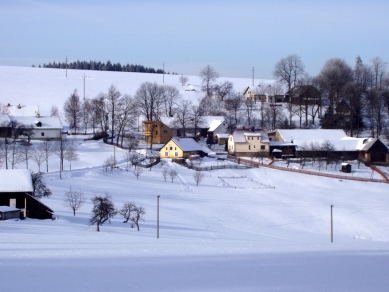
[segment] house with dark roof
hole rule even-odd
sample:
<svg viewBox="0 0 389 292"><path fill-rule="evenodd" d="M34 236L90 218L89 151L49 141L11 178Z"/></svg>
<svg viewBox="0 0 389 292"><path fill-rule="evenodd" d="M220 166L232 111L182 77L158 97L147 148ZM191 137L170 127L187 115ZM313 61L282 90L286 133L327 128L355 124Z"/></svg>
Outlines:
<svg viewBox="0 0 389 292"><path fill-rule="evenodd" d="M12 208L16 208L20 210L20 217L24 218L25 217L39 219L52 219L54 211L50 208L34 197L32 196L33 192L33 185L30 171L25 169L10 169L6 170L0 170L0 206L8 206Z"/></svg>
<svg viewBox="0 0 389 292"><path fill-rule="evenodd" d="M321 106L321 95L319 90L315 87L311 85L302 85L300 86L295 86L288 91L285 95L285 100L288 102L295 104L320 104Z"/></svg>
<svg viewBox="0 0 389 292"><path fill-rule="evenodd" d="M199 155L204 156L203 148L192 138L182 138L174 137L160 149L160 158L187 158L191 155Z"/></svg>
<svg viewBox="0 0 389 292"><path fill-rule="evenodd" d="M229 135L228 142L228 153L235 156L240 157L251 157L256 155L259 153L269 153L269 149L270 141L266 132L262 130L238 129L236 129L233 133Z"/></svg>

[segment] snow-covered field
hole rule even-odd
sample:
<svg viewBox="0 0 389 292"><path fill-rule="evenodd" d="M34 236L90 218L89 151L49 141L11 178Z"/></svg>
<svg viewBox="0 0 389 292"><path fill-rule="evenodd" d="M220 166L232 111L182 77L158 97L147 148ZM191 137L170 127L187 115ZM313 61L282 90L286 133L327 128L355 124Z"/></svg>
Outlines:
<svg viewBox="0 0 389 292"><path fill-rule="evenodd" d="M79 143L80 160L72 164L73 171L66 170L60 180L54 157L45 178L54 195L42 201L55 210L56 220L36 220L32 219L0 221L0 275L2 291L181 291L387 291L389 262L389 201L387 184L350 181L283 172L266 168L213 170L205 173L204 181L197 187L193 178L194 171L170 162L162 166L158 165L144 171L138 181L122 160L119 168L110 173L104 172L100 166L113 151L113 147L94 141ZM96 232L96 227L88 224L92 206L89 199L95 195L103 195L108 191L118 208L130 200L146 209L145 222L141 222L139 233L119 216L101 227L101 232ZM63 194L70 186L74 189L81 189L88 199L75 215L63 205ZM164 167L175 168L180 175L173 182L169 179L165 183L162 173ZM156 238L157 195L160 195L160 239ZM330 207L333 203L334 243L330 243ZM258 182L275 188L256 188ZM219 177L231 184L236 184L237 188L226 185ZM116 155L123 155L123 150L117 149ZM232 177L245 176L239 179Z"/></svg>
<svg viewBox="0 0 389 292"><path fill-rule="evenodd" d="M193 178L194 171L172 163L154 166L151 170L145 169L138 181L131 169L127 170L123 150L116 148L115 154L120 166L111 173L103 171L102 163L115 152L112 147L99 141L83 141L84 136L72 136L76 141L80 161L72 161L72 171L67 161L61 179L58 171L59 159L55 156L50 157L49 172L43 177L54 195L42 201L55 211L56 220L36 220L32 219L0 221L0 291L310 291L387 291L389 286L389 207L388 184L342 180L287 172L265 168L212 170L205 173L204 181L197 187ZM93 98L113 84L123 93L134 94L141 83L146 81L162 83L162 75L69 70L67 79L64 70L0 66L0 104L38 105L42 115L48 114L52 105L56 105L60 110L67 97L76 89L83 96L83 75L86 75L86 98ZM111 195L117 208L129 201L146 208L145 222L141 222L139 232L119 216L102 226L100 232L88 224L92 206L90 198L106 192ZM197 101L202 93L185 90L201 88L198 76L189 76L190 86L181 87L178 76L165 75L165 84L177 86L185 99ZM70 188L82 190L88 199L75 215L63 205L64 192ZM234 83L235 90L240 93L253 82L248 79L220 78L218 82L228 80ZM353 165L353 176L371 177L371 170L363 166ZM179 175L171 182L170 178L165 182L162 174L165 167L177 169ZM160 238L156 239L157 196L160 196ZM330 208L333 204L334 242L330 243ZM210 159L202 161L202 166L226 163ZM317 171L317 166L307 163L304 169ZM31 160L28 167L35 172L39 167ZM330 167L327 172L339 174L339 170ZM18 164L16 168L25 168L24 164ZM41 171L47 167L42 163Z"/></svg>
<svg viewBox="0 0 389 292"><path fill-rule="evenodd" d="M195 103L205 95L201 91L201 79L197 76L188 76L188 84L183 87L179 80L179 75L164 75L164 80L161 74L119 72L76 70L68 70L66 78L66 69L61 69L0 66L0 103L5 104L28 106L39 106L41 115L49 115L52 105L57 106L61 112L63 104L76 88L80 97L83 98L84 94L84 74L85 76L85 98L95 98L101 93L107 93L109 88L113 83L122 94L129 94L133 96L140 85L144 82L155 82L161 85L163 84L176 86L184 99L190 100ZM233 83L235 91L242 93L247 87L252 85L252 80L243 78L231 78L221 77L216 80L216 83L227 81L227 80ZM255 79L255 84L262 82L273 83L273 80Z"/></svg>

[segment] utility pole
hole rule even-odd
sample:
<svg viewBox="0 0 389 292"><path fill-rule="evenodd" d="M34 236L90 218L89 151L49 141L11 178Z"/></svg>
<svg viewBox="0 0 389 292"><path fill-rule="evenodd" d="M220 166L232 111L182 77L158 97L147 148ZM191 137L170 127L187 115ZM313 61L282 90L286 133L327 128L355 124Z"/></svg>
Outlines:
<svg viewBox="0 0 389 292"><path fill-rule="evenodd" d="M85 73L84 73L83 77L84 81L83 79L84 83L84 102L85 100Z"/></svg>
<svg viewBox="0 0 389 292"><path fill-rule="evenodd" d="M254 86L254 66L252 69L252 86Z"/></svg>
<svg viewBox="0 0 389 292"><path fill-rule="evenodd" d="M159 237L159 203L160 195L158 195L157 198L157 240Z"/></svg>
<svg viewBox="0 0 389 292"><path fill-rule="evenodd" d="M66 55L66 67L65 65L66 71L66 78L67 76L67 61L68 59Z"/></svg>
<svg viewBox="0 0 389 292"><path fill-rule="evenodd" d="M331 205L331 244L333 241L333 209L334 205Z"/></svg>
<svg viewBox="0 0 389 292"><path fill-rule="evenodd" d="M164 82L164 61L163 63L163 84Z"/></svg>

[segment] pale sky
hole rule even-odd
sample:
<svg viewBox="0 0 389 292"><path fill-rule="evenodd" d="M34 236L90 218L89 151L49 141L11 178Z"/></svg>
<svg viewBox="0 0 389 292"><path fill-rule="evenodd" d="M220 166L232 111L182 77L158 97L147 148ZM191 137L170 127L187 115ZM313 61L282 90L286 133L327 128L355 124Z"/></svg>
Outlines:
<svg viewBox="0 0 389 292"><path fill-rule="evenodd" d="M317 75L327 59L337 57L345 60L353 67L358 54L367 65L372 57L379 56L389 63L389 1L377 0L364 1L338 0L319 1L295 0L253 1L207 0L190 1L182 0L127 0L77 0L0 0L0 65L29 66L52 62L65 61L66 55L70 61L91 60L138 64L157 69L165 62L165 71L188 75L196 75L205 65L210 64L224 77L234 77L251 78L253 66L256 78L271 79L274 66L279 59L293 53L299 54L306 67L306 71L311 75Z"/></svg>

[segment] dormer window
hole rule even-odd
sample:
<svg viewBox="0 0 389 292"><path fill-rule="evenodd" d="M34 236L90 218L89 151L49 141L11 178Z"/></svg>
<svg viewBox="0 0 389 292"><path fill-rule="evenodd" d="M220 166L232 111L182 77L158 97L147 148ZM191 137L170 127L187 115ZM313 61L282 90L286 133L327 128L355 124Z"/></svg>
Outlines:
<svg viewBox="0 0 389 292"><path fill-rule="evenodd" d="M42 123L40 121L36 121L35 124L37 127L42 127Z"/></svg>

